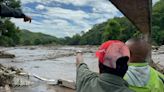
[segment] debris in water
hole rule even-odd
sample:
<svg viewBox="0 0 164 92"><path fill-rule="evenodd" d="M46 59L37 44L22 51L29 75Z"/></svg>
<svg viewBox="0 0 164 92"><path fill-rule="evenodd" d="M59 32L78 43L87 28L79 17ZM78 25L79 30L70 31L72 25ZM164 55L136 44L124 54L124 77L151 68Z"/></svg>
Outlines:
<svg viewBox="0 0 164 92"><path fill-rule="evenodd" d="M159 63L158 61L157 63L153 63L151 66L158 71L163 74L164 74L164 66L160 64Z"/></svg>
<svg viewBox="0 0 164 92"><path fill-rule="evenodd" d="M34 84L32 82L28 80L28 77L19 75L22 71L23 73L23 69L19 69L15 67L6 67L0 64L0 92L1 92L2 89L6 89L6 85L8 85L12 87L23 86L28 86ZM5 92L9 92L11 91L7 91Z"/></svg>
<svg viewBox="0 0 164 92"><path fill-rule="evenodd" d="M67 80L59 79L57 84L60 86L67 87L67 88L76 89L75 85L76 85L74 81L70 80Z"/></svg>
<svg viewBox="0 0 164 92"><path fill-rule="evenodd" d="M3 51L0 51L0 58L15 58L15 55L13 54L7 53Z"/></svg>

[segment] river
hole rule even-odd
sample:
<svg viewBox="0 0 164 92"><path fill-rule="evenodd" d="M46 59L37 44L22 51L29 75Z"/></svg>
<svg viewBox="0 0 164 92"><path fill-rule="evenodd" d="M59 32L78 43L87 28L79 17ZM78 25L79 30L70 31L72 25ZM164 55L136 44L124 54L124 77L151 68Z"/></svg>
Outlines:
<svg viewBox="0 0 164 92"><path fill-rule="evenodd" d="M84 54L85 62L89 65L90 69L94 71L98 71L97 65L97 59L95 58L95 54L91 52L94 52L96 48L94 46L93 48L89 46L76 47L70 46L51 46L46 47L42 46L32 46L30 47L18 47L4 48L0 49L2 50L9 53L17 55L16 56L16 58L12 59L0 59L0 63L6 66L14 66L20 68L21 68L25 71L31 74L34 74L41 77L48 79L58 80L59 79L70 80L75 81L76 77L75 54L76 49L77 50L81 50L85 52ZM65 88L55 87L44 84L41 83L40 85L34 86L18 88L14 88L13 91L16 92L73 92L74 90L67 89Z"/></svg>

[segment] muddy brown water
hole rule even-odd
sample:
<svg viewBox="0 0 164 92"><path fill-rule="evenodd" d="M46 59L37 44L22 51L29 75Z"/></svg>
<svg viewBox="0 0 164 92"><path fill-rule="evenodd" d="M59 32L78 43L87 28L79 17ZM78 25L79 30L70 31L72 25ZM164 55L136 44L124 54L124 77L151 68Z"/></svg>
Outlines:
<svg viewBox="0 0 164 92"><path fill-rule="evenodd" d="M44 78L56 80L60 79L71 80L75 81L76 77L75 57L72 53L75 53L76 50L91 51L93 52L96 51L97 47L93 47L85 46L81 47L65 46L44 47L40 46L36 47L34 46L32 47L21 47L5 48L1 48L1 50L3 50L9 53L15 54L16 56L16 58L12 59L0 59L0 63L3 64L7 66L14 66L19 68L23 68L26 72L37 75ZM11 90L14 92L75 92L75 90L73 90L66 88L56 86L52 86L45 84L47 83L40 82L36 82L35 85L30 86L26 87L16 87ZM98 72L98 67L97 58L95 58L95 54L93 53L84 53L84 60L88 65L92 71ZM163 66L164 64L164 47L159 50L160 51L153 52L153 57L154 61L158 62L159 61Z"/></svg>
<svg viewBox="0 0 164 92"><path fill-rule="evenodd" d="M76 50L81 50L85 51L88 50L92 50L87 48L89 47L71 47L67 46L63 47L25 47L7 48L3 48L6 52L11 53L16 55L16 58L12 59L0 59L0 63L7 66L14 66L19 68L23 68L24 70L25 71L31 74L34 74L47 79L51 79L56 80L60 79L71 80L75 81L76 77L75 57L75 56L71 54L70 56L66 54L75 53ZM65 88L56 86L52 86L48 85L45 83L38 83L36 82L34 86L22 87L16 87L12 89L13 91L14 92L73 92L75 91L67 88ZM97 60L94 53L85 53L84 55L85 61L89 66L91 70L96 71L98 71L97 64ZM60 57L56 57L58 54ZM61 55L63 55L63 57L60 56Z"/></svg>

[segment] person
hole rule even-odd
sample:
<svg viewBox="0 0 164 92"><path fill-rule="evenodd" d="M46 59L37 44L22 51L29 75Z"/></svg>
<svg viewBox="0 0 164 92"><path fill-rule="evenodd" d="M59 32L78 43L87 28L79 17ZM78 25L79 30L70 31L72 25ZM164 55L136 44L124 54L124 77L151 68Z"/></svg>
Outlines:
<svg viewBox="0 0 164 92"><path fill-rule="evenodd" d="M7 6L3 4L0 4L0 16L3 17L9 17L22 18L24 19L24 22L28 22L29 21L31 23L32 18L24 14L21 10L17 9L14 9Z"/></svg>
<svg viewBox="0 0 164 92"><path fill-rule="evenodd" d="M76 86L76 91L79 92L133 92L128 87L127 81L123 80L123 76L124 76L128 68L127 61L128 63L129 55L130 55L128 47L122 42L117 40L111 40L104 43L100 46L98 51L96 53L97 58L98 56L99 62L99 69L100 74L90 71L87 65L87 64L84 63L83 56L81 52L78 52L76 58L77 71Z"/></svg>
<svg viewBox="0 0 164 92"><path fill-rule="evenodd" d="M128 70L124 78L128 83L130 85L130 89L131 89L137 92L164 92L164 83L163 85L164 80L164 76L160 73L148 65L147 61L146 60L147 55L149 51L150 45L145 41L139 38L135 38L128 40L125 44L129 47L130 51L130 57Z"/></svg>

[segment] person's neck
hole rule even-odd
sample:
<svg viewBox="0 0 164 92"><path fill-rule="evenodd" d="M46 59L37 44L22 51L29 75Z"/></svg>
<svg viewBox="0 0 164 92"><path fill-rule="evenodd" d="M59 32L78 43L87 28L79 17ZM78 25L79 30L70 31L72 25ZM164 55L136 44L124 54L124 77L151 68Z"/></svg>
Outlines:
<svg viewBox="0 0 164 92"><path fill-rule="evenodd" d="M115 71L111 72L103 72L99 74L110 74L123 78L125 76L118 74L120 73L116 73Z"/></svg>
<svg viewBox="0 0 164 92"><path fill-rule="evenodd" d="M117 71L116 69L108 68L105 69L105 68L101 69L100 70L100 74L105 74L103 73L115 75L120 77L123 78L124 76L121 72L123 71Z"/></svg>
<svg viewBox="0 0 164 92"><path fill-rule="evenodd" d="M123 78L127 70L126 68L126 70L122 69L116 69L118 68L115 69L108 67L100 63L99 62L100 75L102 73L106 73L115 75Z"/></svg>
<svg viewBox="0 0 164 92"><path fill-rule="evenodd" d="M133 63L146 63L146 60L142 59L130 59L130 61L128 62Z"/></svg>
<svg viewBox="0 0 164 92"><path fill-rule="evenodd" d="M144 61L131 61L128 63L147 63Z"/></svg>

